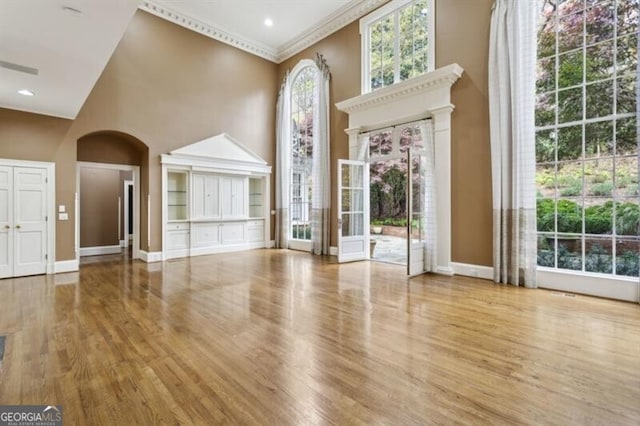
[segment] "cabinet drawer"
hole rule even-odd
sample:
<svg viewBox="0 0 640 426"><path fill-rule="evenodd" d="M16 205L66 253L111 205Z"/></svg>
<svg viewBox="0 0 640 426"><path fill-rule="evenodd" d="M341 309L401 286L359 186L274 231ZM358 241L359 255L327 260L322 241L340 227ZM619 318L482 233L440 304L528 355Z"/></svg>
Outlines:
<svg viewBox="0 0 640 426"><path fill-rule="evenodd" d="M259 242L264 240L264 226L258 226L256 227L252 227L248 228L247 235L249 243L250 242Z"/></svg>
<svg viewBox="0 0 640 426"><path fill-rule="evenodd" d="M247 224L249 228L256 227L264 227L264 220L249 220L247 223Z"/></svg>
<svg viewBox="0 0 640 426"><path fill-rule="evenodd" d="M190 227L189 223L167 223L167 231L189 230Z"/></svg>
<svg viewBox="0 0 640 426"><path fill-rule="evenodd" d="M185 249L189 248L190 242L189 230L174 230L167 232L167 249L170 250Z"/></svg>
<svg viewBox="0 0 640 426"><path fill-rule="evenodd" d="M221 234L221 239L223 244L236 243L245 242L245 223L225 223L220 226Z"/></svg>

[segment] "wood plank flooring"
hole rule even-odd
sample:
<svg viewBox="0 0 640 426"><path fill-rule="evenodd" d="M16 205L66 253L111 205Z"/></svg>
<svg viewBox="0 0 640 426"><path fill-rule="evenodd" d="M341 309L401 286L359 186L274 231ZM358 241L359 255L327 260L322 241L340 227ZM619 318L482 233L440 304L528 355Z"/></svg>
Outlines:
<svg viewBox="0 0 640 426"><path fill-rule="evenodd" d="M4 360L0 375L0 404L62 404L66 425L242 424L247 425L388 424L475 424L640 425L640 305L498 285L473 278L429 276L406 279L400 266L365 262L337 265L334 259L281 250L260 250L150 264L118 260L85 264L80 273L0 280L0 335L7 335Z"/></svg>

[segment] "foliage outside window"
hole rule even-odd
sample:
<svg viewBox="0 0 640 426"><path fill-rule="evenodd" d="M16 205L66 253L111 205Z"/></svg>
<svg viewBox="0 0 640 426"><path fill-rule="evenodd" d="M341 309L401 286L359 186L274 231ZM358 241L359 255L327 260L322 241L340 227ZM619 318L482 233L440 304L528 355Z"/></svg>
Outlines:
<svg viewBox="0 0 640 426"><path fill-rule="evenodd" d="M419 124L409 124L404 126L377 131L369 135L370 187L370 219L372 224L395 226L406 226L407 182L408 171L407 162L407 152L410 148L412 153L420 153L424 151L424 144ZM414 177L417 181L420 177L417 172Z"/></svg>
<svg viewBox="0 0 640 426"><path fill-rule="evenodd" d="M434 21L434 0L395 0L362 19L360 24L361 28L363 60L363 92L368 92L421 75L433 69L434 51L433 29Z"/></svg>
<svg viewBox="0 0 640 426"><path fill-rule="evenodd" d="M290 206L291 218L290 222L291 230L290 234L293 239L302 240L311 240L311 210L312 194L311 187L313 156L313 149L314 109L317 102L316 92L317 70L313 67L309 66L304 68L296 75L292 85L291 96L292 143L291 152L291 177Z"/></svg>
<svg viewBox="0 0 640 426"><path fill-rule="evenodd" d="M639 277L640 230L638 140L638 34L639 0L538 0L540 11L538 28L536 130L538 265L559 269Z"/></svg>

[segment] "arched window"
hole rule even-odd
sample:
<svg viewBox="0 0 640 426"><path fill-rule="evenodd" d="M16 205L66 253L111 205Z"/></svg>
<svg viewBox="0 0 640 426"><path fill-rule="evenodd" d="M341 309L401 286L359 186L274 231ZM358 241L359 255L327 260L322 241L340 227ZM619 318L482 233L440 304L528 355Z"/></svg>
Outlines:
<svg viewBox="0 0 640 426"><path fill-rule="evenodd" d="M329 158L329 71L322 55L318 55L317 60L302 60L285 78L278 101L277 113L276 216L276 247L313 251L316 254L329 254L329 227L330 189Z"/></svg>
<svg viewBox="0 0 640 426"><path fill-rule="evenodd" d="M289 201L290 221L290 238L294 240L311 241L312 175L313 171L314 119L317 115L315 111L317 107L317 89L318 69L313 65L307 65L298 72L293 78L291 90L291 168Z"/></svg>

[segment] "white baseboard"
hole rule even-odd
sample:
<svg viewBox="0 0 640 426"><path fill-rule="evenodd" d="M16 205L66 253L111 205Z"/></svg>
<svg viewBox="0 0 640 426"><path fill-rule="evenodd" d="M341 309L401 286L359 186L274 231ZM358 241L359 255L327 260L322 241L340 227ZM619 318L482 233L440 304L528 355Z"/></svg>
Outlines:
<svg viewBox="0 0 640 426"><path fill-rule="evenodd" d="M125 246L125 240L120 240L119 244L121 248L124 248Z"/></svg>
<svg viewBox="0 0 640 426"><path fill-rule="evenodd" d="M455 273L454 269L450 266L437 266L435 272L435 273L440 275L451 276L455 275Z"/></svg>
<svg viewBox="0 0 640 426"><path fill-rule="evenodd" d="M275 248L275 240L272 240L265 243L265 248Z"/></svg>
<svg viewBox="0 0 640 426"><path fill-rule="evenodd" d="M160 262L162 261L162 252L147 252L143 250L139 250L139 255L141 260L147 263Z"/></svg>
<svg viewBox="0 0 640 426"><path fill-rule="evenodd" d="M111 245L113 246L108 246L88 247L80 248L80 257L87 256L101 255L112 254L116 254L121 253L121 249L120 245Z"/></svg>
<svg viewBox="0 0 640 426"><path fill-rule="evenodd" d="M329 254L331 256L338 256L338 248L336 247L330 247Z"/></svg>
<svg viewBox="0 0 640 426"><path fill-rule="evenodd" d="M451 264L453 271L456 275L460 275L485 279L489 280L493 280L493 273L494 271L492 267L462 263L452 262Z"/></svg>
<svg viewBox="0 0 640 426"><path fill-rule="evenodd" d="M61 261L55 262L54 271L54 273L58 273L77 272L79 269L79 262L76 260L70 260L66 261Z"/></svg>
<svg viewBox="0 0 640 426"><path fill-rule="evenodd" d="M598 276L600 275L571 271L553 270L545 268L538 268L536 278L538 287L553 290L557 290L572 293L576 293L621 300L636 302L640 302L640 288L637 277L633 278L629 277L614 277L606 275Z"/></svg>

